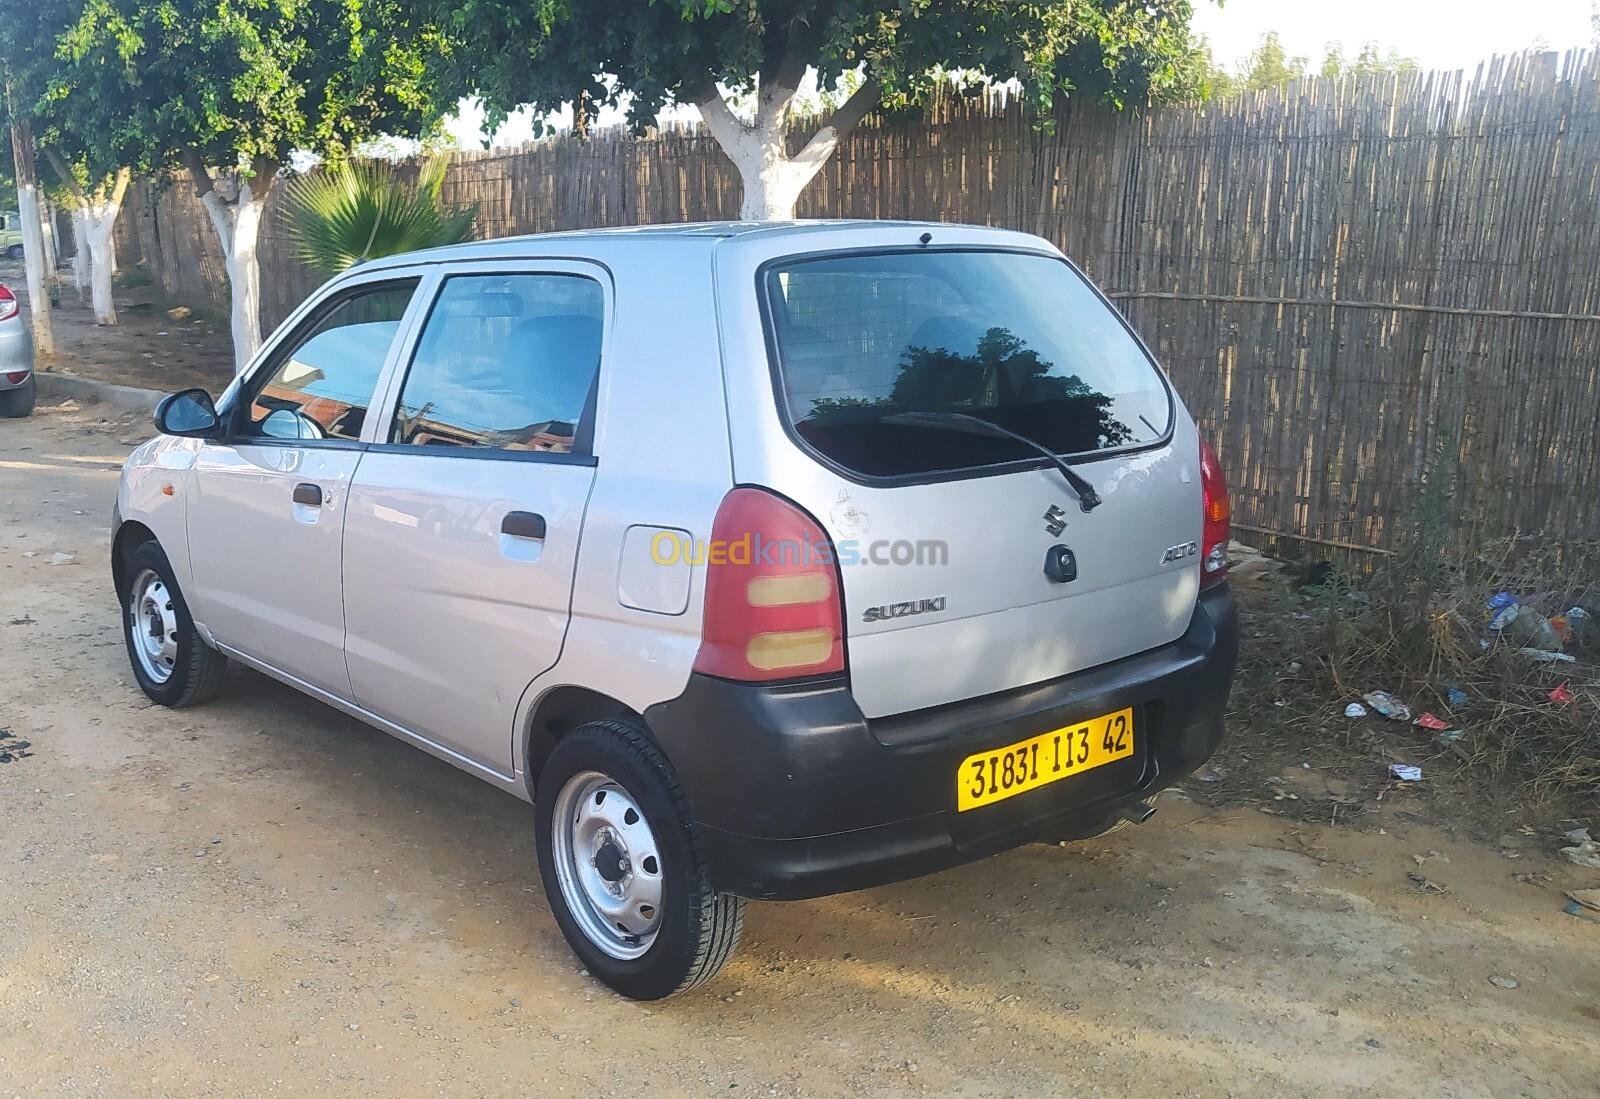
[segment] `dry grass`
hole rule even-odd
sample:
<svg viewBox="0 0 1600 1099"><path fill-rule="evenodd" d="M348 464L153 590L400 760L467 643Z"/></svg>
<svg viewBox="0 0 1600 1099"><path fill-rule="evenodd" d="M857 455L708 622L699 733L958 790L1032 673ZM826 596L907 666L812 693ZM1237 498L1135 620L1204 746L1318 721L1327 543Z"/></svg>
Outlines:
<svg viewBox="0 0 1600 1099"><path fill-rule="evenodd" d="M1421 517L1411 544L1358 579L1337 573L1317 587L1297 588L1292 569L1252 587L1240 585L1249 627L1234 705L1246 729L1275 724L1278 736L1314 731L1325 743L1329 730L1345 729L1349 746L1377 747L1374 737L1357 738L1348 731L1359 728L1413 752L1428 750L1473 788L1560 816L1600 813L1600 542L1548 546L1530 538L1507 539L1469 551L1453 550L1430 532L1448 528ZM1566 649L1577 663L1539 663L1520 651L1520 644L1489 631L1487 598L1504 590L1548 617L1580 605L1591 615L1586 628ZM1372 690L1385 690L1407 702L1414 716L1428 710L1466 732L1459 741L1444 744L1419 727L1371 718L1358 727L1341 716L1345 705ZM1549 692L1565 682L1575 699L1569 703L1552 702ZM1452 686L1466 693L1467 701L1452 707L1447 694Z"/></svg>

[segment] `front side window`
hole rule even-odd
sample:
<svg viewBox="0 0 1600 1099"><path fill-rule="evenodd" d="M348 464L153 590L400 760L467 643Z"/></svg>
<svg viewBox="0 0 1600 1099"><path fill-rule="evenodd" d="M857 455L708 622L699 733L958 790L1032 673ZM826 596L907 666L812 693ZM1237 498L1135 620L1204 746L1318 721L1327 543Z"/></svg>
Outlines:
<svg viewBox="0 0 1600 1099"><path fill-rule="evenodd" d="M986 420L1067 456L1155 443L1167 434L1171 416L1170 395L1159 372L1117 316L1067 263L1049 256L1002 252L940 252L927 250L801 259L768 267L765 286L780 381L780 405L800 439L845 469L876 478L927 475L1035 458L1036 452L1015 440L939 429L904 414L957 413Z"/></svg>
<svg viewBox="0 0 1600 1099"><path fill-rule="evenodd" d="M412 279L361 289L338 301L278 356L278 361L249 403L240 433L245 437L310 440L323 439L358 440L382 370L418 280Z"/></svg>
<svg viewBox="0 0 1600 1099"><path fill-rule="evenodd" d="M486 448L523 452L570 453L600 364L605 299L600 284L588 277L556 274L454 276L445 281L422 332L396 410L389 437L391 443L429 447Z"/></svg>

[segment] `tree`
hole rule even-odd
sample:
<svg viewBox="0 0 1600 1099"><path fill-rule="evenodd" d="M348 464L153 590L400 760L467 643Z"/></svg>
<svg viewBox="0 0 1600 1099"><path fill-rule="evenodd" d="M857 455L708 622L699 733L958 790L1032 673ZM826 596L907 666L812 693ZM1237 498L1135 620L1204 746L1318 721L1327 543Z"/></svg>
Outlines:
<svg viewBox="0 0 1600 1099"><path fill-rule="evenodd" d="M153 169L185 169L219 239L230 285L230 311L236 370L242 370L260 344L260 286L257 246L264 207L281 168L297 150L338 158L359 140L389 132L418 132L437 122L436 97L423 92L425 40L413 33L398 0L78 0L82 13L63 39L62 57L70 66L59 91L75 112L88 111L95 133L121 134L144 149Z"/></svg>
<svg viewBox="0 0 1600 1099"><path fill-rule="evenodd" d="M37 143L35 128L37 102L53 52L55 30L62 20L63 0L35 0L31 3L10 5L0 20L0 66L3 70L3 99L22 233L34 342L37 352L47 357L55 353L48 281L47 249L42 221L43 201L39 180Z"/></svg>
<svg viewBox="0 0 1600 1099"><path fill-rule="evenodd" d="M70 104L60 92L58 69L36 109L41 122L41 150L50 169L52 197L70 213L74 245L73 272L81 297L84 281L89 283L91 306L97 324L111 326L118 324L111 281L116 270L114 231L134 169L147 167L143 154L120 134L97 131L88 118L74 115Z"/></svg>
<svg viewBox="0 0 1600 1099"><path fill-rule="evenodd" d="M110 293L110 272L113 268L111 235L130 172L123 142L83 127L84 116L58 95L64 67L61 55L61 38L78 16L75 0L35 0L8 10L0 40L5 59L11 99L18 117L25 120L37 149L51 170L40 179L43 194L71 213L75 244L74 274L81 293L92 254L102 269L102 277L94 280L93 301L98 322L115 324L115 312ZM40 256L47 271L55 271L53 223L46 217Z"/></svg>
<svg viewBox="0 0 1600 1099"><path fill-rule="evenodd" d="M1403 56L1394 47L1384 52L1375 41L1363 44L1353 60L1346 57L1342 43L1330 43L1318 74L1326 78L1355 77L1371 75L1406 75L1417 72L1420 66L1417 59Z"/></svg>
<svg viewBox="0 0 1600 1099"><path fill-rule="evenodd" d="M1306 57L1288 55L1276 31L1266 33L1247 61L1239 85L1239 90L1252 91L1286 87L1291 81L1301 79L1307 74L1308 61Z"/></svg>
<svg viewBox="0 0 1600 1099"><path fill-rule="evenodd" d="M115 269L114 229L133 170L125 164L109 171L97 171L85 157L70 165L57 144L45 146L44 152L68 197L73 223L75 251L87 250L87 264L92 308L97 325L117 325L112 279ZM77 276L79 256L74 252L74 271Z"/></svg>
<svg viewBox="0 0 1600 1099"><path fill-rule="evenodd" d="M741 174L744 218L791 218L798 195L856 125L873 109L910 107L941 85L974 88L989 82L1017 81L1028 102L1045 118L1058 97L1078 91L1118 106L1173 89L1184 83L1192 0L686 0L412 0L436 25L440 39L426 60L439 74L435 88L484 100L491 130L517 107L547 112L573 102L584 120L604 106L626 109L635 128L642 129L666 106L697 105L705 125ZM810 68L825 91L847 74L858 73L861 81L830 113L790 146L794 98ZM736 100L751 103L751 117L741 117Z"/></svg>
<svg viewBox="0 0 1600 1099"><path fill-rule="evenodd" d="M1269 31L1236 71L1231 73L1215 64L1208 44L1201 42L1197 48L1199 59L1191 64L1200 71L1206 93L1204 98L1218 98L1250 91L1280 89L1311 74L1307 57L1289 55L1277 33ZM1382 50L1376 42L1365 42L1353 59L1347 56L1341 42L1329 43L1316 75L1329 79L1375 75L1405 75L1419 71L1416 59L1403 56L1396 49Z"/></svg>
<svg viewBox="0 0 1600 1099"><path fill-rule="evenodd" d="M26 279L28 285L33 341L37 353L48 358L55 353L51 307L45 269L45 248L42 225L36 149L30 120L16 112L14 94L8 82L5 91L5 97L24 251Z"/></svg>

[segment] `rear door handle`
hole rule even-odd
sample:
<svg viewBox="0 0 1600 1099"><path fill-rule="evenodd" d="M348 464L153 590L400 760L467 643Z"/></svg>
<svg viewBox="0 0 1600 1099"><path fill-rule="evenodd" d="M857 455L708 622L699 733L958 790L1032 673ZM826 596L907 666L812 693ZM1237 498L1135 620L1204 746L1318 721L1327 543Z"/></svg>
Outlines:
<svg viewBox="0 0 1600 1099"><path fill-rule="evenodd" d="M504 516L501 527L502 534L522 538L542 540L546 537L546 520L541 514L523 511L511 511Z"/></svg>
<svg viewBox="0 0 1600 1099"><path fill-rule="evenodd" d="M294 487L292 497L294 504L310 506L320 506L323 502L323 493L320 486L309 483L300 483Z"/></svg>

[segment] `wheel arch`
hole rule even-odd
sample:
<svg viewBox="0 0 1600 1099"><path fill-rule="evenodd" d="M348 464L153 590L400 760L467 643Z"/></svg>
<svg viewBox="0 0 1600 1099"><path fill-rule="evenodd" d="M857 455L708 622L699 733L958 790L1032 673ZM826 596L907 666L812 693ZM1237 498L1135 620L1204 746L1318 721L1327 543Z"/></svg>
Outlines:
<svg viewBox="0 0 1600 1099"><path fill-rule="evenodd" d="M603 692L571 684L552 687L542 694L535 703L524 732L524 778L529 799L533 800L540 772L557 742L570 731L590 722L604 719L627 718L647 729L642 715L627 704Z"/></svg>
<svg viewBox="0 0 1600 1099"><path fill-rule="evenodd" d="M111 558L112 573L115 589L119 597L124 593L127 581L127 559L132 549L146 541L155 541L159 545L159 540L153 530L140 521L131 519L120 522L113 536Z"/></svg>

